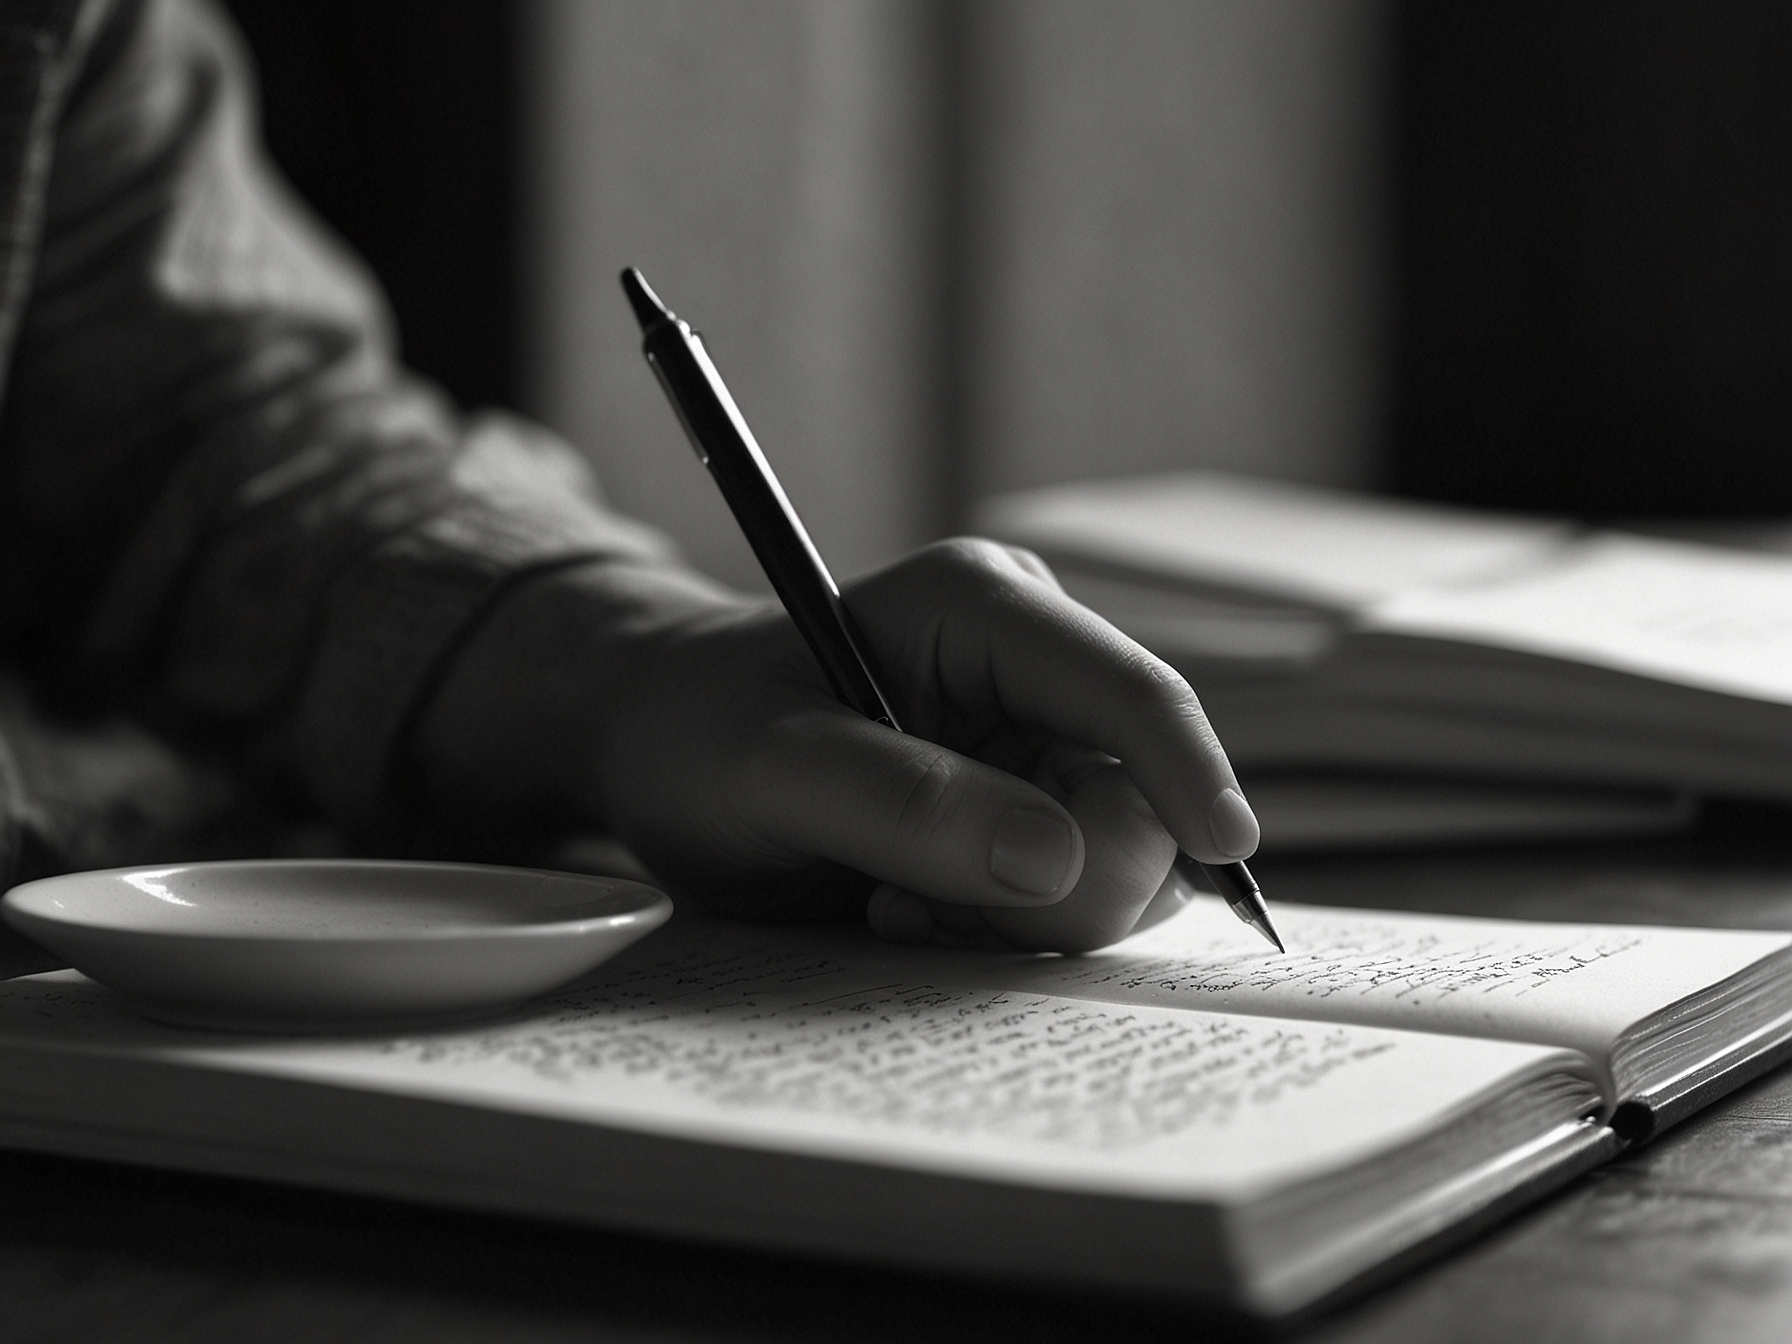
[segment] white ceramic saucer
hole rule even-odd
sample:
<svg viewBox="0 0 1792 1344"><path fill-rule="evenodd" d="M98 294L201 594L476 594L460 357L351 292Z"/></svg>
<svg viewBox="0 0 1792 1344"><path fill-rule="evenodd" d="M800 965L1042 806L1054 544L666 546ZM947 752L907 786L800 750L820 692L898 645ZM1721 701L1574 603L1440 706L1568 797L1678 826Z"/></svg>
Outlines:
<svg viewBox="0 0 1792 1344"><path fill-rule="evenodd" d="M668 896L636 882L555 872L456 864L318 860L277 860L209 863L77 873L23 884L4 894L0 909L9 924L151 1016L184 1025L251 1031L336 1031L398 1026L494 1013L577 978L663 923L672 911Z"/></svg>

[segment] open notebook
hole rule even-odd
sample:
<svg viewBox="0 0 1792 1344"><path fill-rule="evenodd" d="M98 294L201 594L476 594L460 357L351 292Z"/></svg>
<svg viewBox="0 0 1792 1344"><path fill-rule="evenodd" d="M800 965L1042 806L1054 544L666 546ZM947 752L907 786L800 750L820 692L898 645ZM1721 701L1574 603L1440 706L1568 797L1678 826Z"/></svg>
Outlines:
<svg viewBox="0 0 1792 1344"><path fill-rule="evenodd" d="M996 536L1036 548L1058 567L1068 590L1190 675L1235 763L1247 771L1329 768L1636 786L1792 801L1792 554L1751 552L1210 473L1061 486L992 500L978 521Z"/></svg>
<svg viewBox="0 0 1792 1344"><path fill-rule="evenodd" d="M887 947L852 929L766 929L679 919L578 986L490 1024L357 1040L239 1038L153 1025L70 970L0 983L0 1144L277 1180L854 1259L1215 1298L1270 1316L1306 1309L1395 1268L1565 1181L1777 1061L1792 1041L1792 934L1543 924L1277 907L1290 954L1262 951L1217 900L1199 900L1174 920L1102 954L1069 958Z"/></svg>

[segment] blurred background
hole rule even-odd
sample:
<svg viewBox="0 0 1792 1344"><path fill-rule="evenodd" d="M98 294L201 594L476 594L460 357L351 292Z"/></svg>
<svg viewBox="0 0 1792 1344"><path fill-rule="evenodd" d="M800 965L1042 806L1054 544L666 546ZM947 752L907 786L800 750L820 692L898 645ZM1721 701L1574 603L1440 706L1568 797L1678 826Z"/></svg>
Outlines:
<svg viewBox="0 0 1792 1344"><path fill-rule="evenodd" d="M1792 512L1792 8L1761 0L1510 3L1365 0L639 0L228 0L262 67L267 141L288 176L385 279L410 361L468 405L516 406L554 426L593 457L615 502L671 531L698 564L743 587L764 585L645 367L615 273L633 263L700 329L823 550L846 576L957 527L987 493L1061 480L1199 466L1585 517L1737 518Z"/></svg>

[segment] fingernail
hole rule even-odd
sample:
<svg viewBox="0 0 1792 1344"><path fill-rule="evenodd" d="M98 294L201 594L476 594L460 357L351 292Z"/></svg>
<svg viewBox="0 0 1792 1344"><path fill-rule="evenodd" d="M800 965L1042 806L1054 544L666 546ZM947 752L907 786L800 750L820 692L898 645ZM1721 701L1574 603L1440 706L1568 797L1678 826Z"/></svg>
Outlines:
<svg viewBox="0 0 1792 1344"><path fill-rule="evenodd" d="M1075 855L1075 839L1066 820L1053 813L1033 808L1015 808L999 821L989 853L989 872L999 882L1011 888L1037 896L1055 896L1066 879Z"/></svg>
<svg viewBox="0 0 1792 1344"><path fill-rule="evenodd" d="M1221 792L1212 805L1209 818L1209 830L1219 851L1231 858L1245 858L1255 852L1261 837L1260 826L1249 805L1237 789L1227 788Z"/></svg>
<svg viewBox="0 0 1792 1344"><path fill-rule="evenodd" d="M876 889L868 900L866 911L867 922L875 934L887 940L905 943L927 943L933 934L933 919L925 904L913 895L891 884L884 884Z"/></svg>

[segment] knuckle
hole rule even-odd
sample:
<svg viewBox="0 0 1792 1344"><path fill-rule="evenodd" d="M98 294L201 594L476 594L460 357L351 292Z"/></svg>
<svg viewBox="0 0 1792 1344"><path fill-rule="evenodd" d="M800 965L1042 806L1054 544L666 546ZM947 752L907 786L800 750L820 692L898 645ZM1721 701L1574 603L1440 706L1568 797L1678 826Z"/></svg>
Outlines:
<svg viewBox="0 0 1792 1344"><path fill-rule="evenodd" d="M956 810L958 771L951 757L943 753L931 753L904 762L893 774L888 790L898 839L907 844L923 844L948 825Z"/></svg>
<svg viewBox="0 0 1792 1344"><path fill-rule="evenodd" d="M1201 714L1199 702L1191 686L1176 669L1139 646L1128 661L1127 675L1135 694L1155 707L1181 716Z"/></svg>
<svg viewBox="0 0 1792 1344"><path fill-rule="evenodd" d="M1056 587L1060 586L1055 573L1050 566L1037 552L1025 547L1004 544L1003 549L1014 564L1032 576Z"/></svg>
<svg viewBox="0 0 1792 1344"><path fill-rule="evenodd" d="M1193 736L1202 750L1210 753L1221 751L1219 741L1194 690L1177 670L1141 648L1126 670L1134 701L1161 723L1172 725Z"/></svg>
<svg viewBox="0 0 1792 1344"><path fill-rule="evenodd" d="M1001 544L987 538L971 536L957 536L932 543L925 552L933 561L945 569L981 576L1011 571L1015 563L1007 548Z"/></svg>
<svg viewBox="0 0 1792 1344"><path fill-rule="evenodd" d="M962 600L1033 606L1044 600L1044 592L1056 600L1064 600L1062 587L1045 561L1031 551L979 536L958 536L932 543L917 556L929 580L941 594L951 594Z"/></svg>

